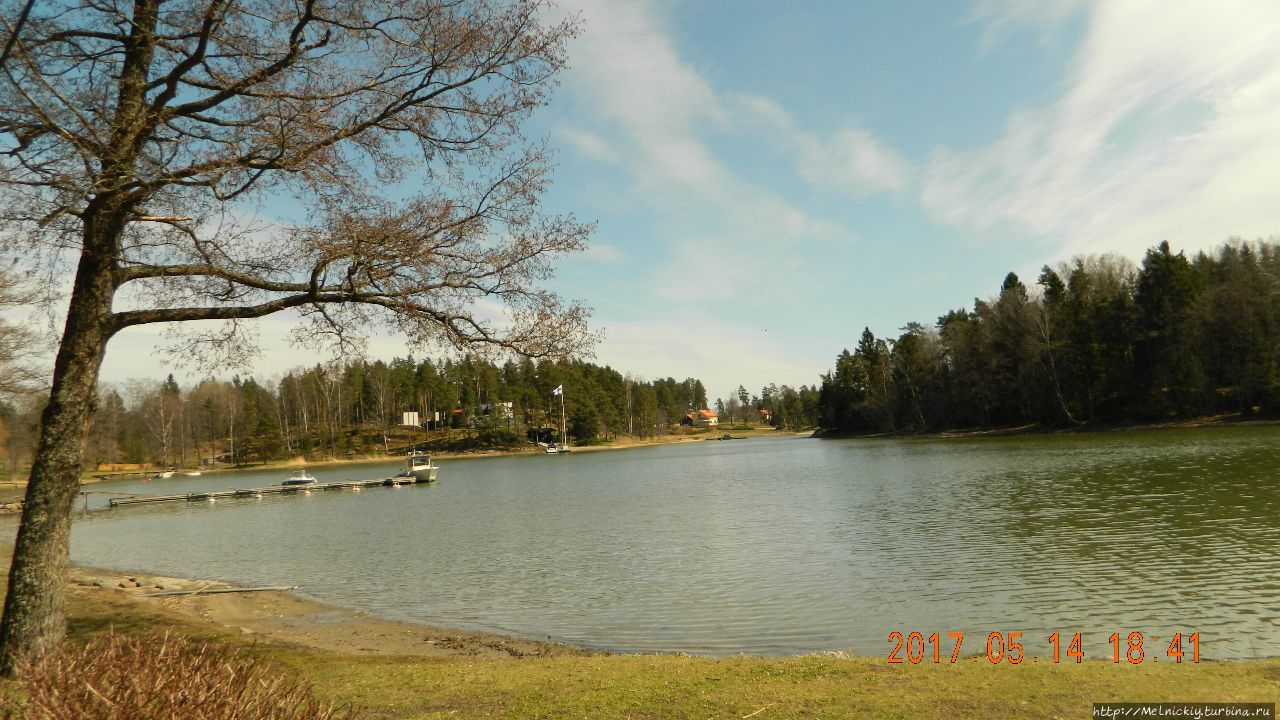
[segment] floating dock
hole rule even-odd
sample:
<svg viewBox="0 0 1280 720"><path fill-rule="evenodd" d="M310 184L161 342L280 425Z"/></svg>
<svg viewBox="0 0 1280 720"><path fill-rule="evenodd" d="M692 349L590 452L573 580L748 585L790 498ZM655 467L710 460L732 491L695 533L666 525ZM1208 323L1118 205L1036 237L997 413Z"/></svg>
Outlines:
<svg viewBox="0 0 1280 720"><path fill-rule="evenodd" d="M267 495L285 495L308 494L312 492L349 489L358 490L369 487L396 486L419 483L417 479L411 476L395 476L391 478L367 480L350 480L334 482L322 482L300 485L275 485L259 488L193 492L175 495L157 496L138 495L108 498L109 507L172 502L214 501L225 498L244 498L261 497Z"/></svg>

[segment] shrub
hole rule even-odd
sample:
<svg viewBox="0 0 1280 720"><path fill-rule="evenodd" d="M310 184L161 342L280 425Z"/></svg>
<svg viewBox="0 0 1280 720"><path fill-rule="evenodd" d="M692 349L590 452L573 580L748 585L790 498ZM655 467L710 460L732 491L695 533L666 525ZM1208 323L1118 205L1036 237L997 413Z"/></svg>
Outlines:
<svg viewBox="0 0 1280 720"><path fill-rule="evenodd" d="M196 643L179 636L153 633L139 636L107 634L79 647L68 645L37 662L18 667L25 701L0 711L0 718L31 720L233 720L355 720L361 716L356 711L323 703L313 695L312 686L234 648Z"/></svg>

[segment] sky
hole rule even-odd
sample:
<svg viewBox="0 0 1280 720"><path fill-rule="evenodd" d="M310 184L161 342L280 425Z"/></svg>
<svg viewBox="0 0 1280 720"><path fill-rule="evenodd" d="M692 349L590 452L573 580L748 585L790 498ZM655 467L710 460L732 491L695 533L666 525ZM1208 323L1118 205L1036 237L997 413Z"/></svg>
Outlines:
<svg viewBox="0 0 1280 720"><path fill-rule="evenodd" d="M597 224L588 252L563 260L548 287L594 308L593 327L604 332L593 361L644 379L700 377L712 399L731 396L740 384L754 394L767 384L814 385L867 326L879 337L895 337L908 322L933 323L939 315L994 295L1010 270L1032 285L1041 268L1082 254L1117 253L1136 261L1162 239L1190 254L1234 238L1280 237L1280 4L1272 0L1149 2L1134 0L1012 0L777 3L763 0L561 0L560 8L581 18L581 33L569 46L570 69L527 133L548 139L558 165L544 206ZM113 340L102 370L106 383L173 373L183 385L196 380L192 370L167 365L160 328L129 329ZM288 317L261 321L262 353L253 370L265 379L318 359L287 344ZM371 358L439 356L429 348L408 348L401 338L381 337L370 342Z"/></svg>

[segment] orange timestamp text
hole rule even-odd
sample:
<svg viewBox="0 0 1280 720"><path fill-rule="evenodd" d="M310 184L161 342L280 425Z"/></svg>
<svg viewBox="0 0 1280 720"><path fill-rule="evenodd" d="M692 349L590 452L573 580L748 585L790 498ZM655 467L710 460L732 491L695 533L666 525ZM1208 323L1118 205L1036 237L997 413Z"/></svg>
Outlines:
<svg viewBox="0 0 1280 720"><path fill-rule="evenodd" d="M1190 663L1200 662L1200 636L1198 632L1189 634L1175 633L1166 646L1154 635L1147 637L1140 631L1118 632L1109 635L1109 659L1114 663L1138 664L1158 661L1161 648L1165 657L1180 665L1186 659ZM953 662L960 660L965 637L963 632L929 633L892 631L886 641L893 645L886 658L889 664L911 664ZM1041 657L1037 655L1028 656L1022 631L997 632L986 635L985 656L992 664L1018 665L1026 660L1039 661ZM1045 651L1043 658L1055 664L1063 662L1082 662L1086 655L1081 632L1068 635L1053 632L1042 647ZM950 652L946 654L944 645L950 645Z"/></svg>

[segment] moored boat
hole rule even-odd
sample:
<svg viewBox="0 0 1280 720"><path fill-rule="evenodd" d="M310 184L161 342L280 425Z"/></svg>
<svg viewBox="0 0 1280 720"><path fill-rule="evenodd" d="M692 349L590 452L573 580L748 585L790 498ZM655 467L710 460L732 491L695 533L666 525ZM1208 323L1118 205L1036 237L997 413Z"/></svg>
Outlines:
<svg viewBox="0 0 1280 720"><path fill-rule="evenodd" d="M429 455L411 453L407 456L406 467L404 475L414 477L418 483L425 483L435 482L438 477L439 467L433 464Z"/></svg>

